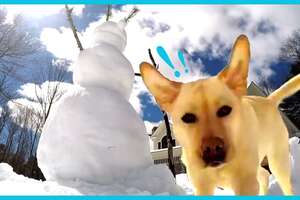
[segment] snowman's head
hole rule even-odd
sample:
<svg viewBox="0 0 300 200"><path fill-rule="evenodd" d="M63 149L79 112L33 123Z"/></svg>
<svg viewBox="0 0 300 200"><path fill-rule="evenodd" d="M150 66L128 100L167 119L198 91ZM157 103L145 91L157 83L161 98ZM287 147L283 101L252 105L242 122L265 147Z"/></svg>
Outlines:
<svg viewBox="0 0 300 200"><path fill-rule="evenodd" d="M108 43L114 46L120 50L121 52L124 51L126 45L126 41L127 39L125 30L126 22L122 21L118 22L118 23L110 21L106 21L108 22L105 22L96 28L93 35L93 40L95 44L96 45L100 43Z"/></svg>

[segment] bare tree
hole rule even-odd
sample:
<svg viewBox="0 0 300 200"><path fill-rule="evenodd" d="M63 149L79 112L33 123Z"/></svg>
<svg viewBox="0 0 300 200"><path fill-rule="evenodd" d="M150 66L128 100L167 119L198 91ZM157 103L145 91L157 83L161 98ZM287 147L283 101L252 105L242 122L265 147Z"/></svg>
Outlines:
<svg viewBox="0 0 300 200"><path fill-rule="evenodd" d="M10 112L7 106L3 106L1 110L0 119L0 138L2 138L2 134L5 127L7 123L10 118Z"/></svg>
<svg viewBox="0 0 300 200"><path fill-rule="evenodd" d="M13 108L15 117L15 121L20 127L20 131L19 138L17 142L18 146L17 152L27 149L26 152L31 156L35 156L35 152L37 145L40 134L41 136L42 129L52 109L54 104L62 97L66 90L62 87L62 83L66 76L67 72L64 66L66 65L65 62L58 62L54 63L50 63L48 67L41 69L38 80L35 82L43 82L41 83L32 84L29 86L34 88L35 94L32 96L28 96L26 95L22 97L28 100L28 105L17 105ZM28 145L25 149L24 145Z"/></svg>
<svg viewBox="0 0 300 200"><path fill-rule="evenodd" d="M4 105L9 101L15 97L16 95L13 91L12 93L11 86L12 85L11 81L7 75L8 74L1 74L0 72L0 105Z"/></svg>
<svg viewBox="0 0 300 200"><path fill-rule="evenodd" d="M2 107L0 118L0 137L5 143L1 144L1 153L0 160L1 162L5 161L15 167L18 166L18 169L21 169L20 163L24 162L28 156L32 155L38 139L38 134L34 135L32 134L36 132L40 134L42 125L41 117L40 113L36 113L35 110L20 104L13 99L18 96L11 89L11 84L13 81L24 82L22 78L17 75L17 70L26 65L32 59L31 55L35 54L41 47L39 40L33 35L23 19L21 15L16 16L13 21L8 23L6 19L6 11L0 8L0 104ZM17 115L5 105L8 101L15 103L18 113Z"/></svg>
<svg viewBox="0 0 300 200"><path fill-rule="evenodd" d="M30 129L32 116L35 114L34 110L30 108L24 107L19 107L19 111L17 117L16 115L15 123L19 125L20 127L18 135L18 139L16 142L17 147L16 148L16 154L20 156L21 157L26 158L27 155L26 155L29 151L31 140L32 139L31 134L32 134Z"/></svg>
<svg viewBox="0 0 300 200"><path fill-rule="evenodd" d="M53 64L53 63L45 70L40 74L43 78L45 85L46 83L46 89L44 84L44 88L43 89L41 85L36 84L35 91L35 95L36 99L39 104L41 109L39 114L42 118L42 127L48 118L51 110L54 104L62 97L65 92L61 87L61 85L65 78L67 73L66 69L63 67L67 64L63 63L59 63Z"/></svg>
<svg viewBox="0 0 300 200"><path fill-rule="evenodd" d="M264 76L260 79L262 80L259 82L260 89L261 88L263 93L267 96L273 92L274 90L274 88L270 85L272 85L272 81L270 79L268 82L268 78Z"/></svg>
<svg viewBox="0 0 300 200"><path fill-rule="evenodd" d="M14 19L12 23L5 22L6 15L4 11L0 9L0 18L3 18L0 21L0 72L10 74L12 70L10 69L14 66L20 66L23 62L22 58L33 54L40 48L40 44L38 40L31 34L27 28L21 15L17 15Z"/></svg>
<svg viewBox="0 0 300 200"><path fill-rule="evenodd" d="M293 77L299 74L300 72L300 29L299 29L295 31L294 31L292 35L285 41L281 49L281 54L280 54L282 59L290 63L290 73L287 79L288 80ZM288 98L284 99L284 100L280 105L281 110L287 115L296 126L300 129L300 92L297 92L297 93Z"/></svg>
<svg viewBox="0 0 300 200"><path fill-rule="evenodd" d="M30 32L23 19L21 15L16 15L11 24L6 21L7 12L3 9L0 9L0 98L1 96L0 103L2 104L12 99L15 94L12 94L9 89L9 78L12 78L16 80L22 79L16 75L16 71L20 66L24 66L24 58L33 54L41 47L39 42Z"/></svg>
<svg viewBox="0 0 300 200"><path fill-rule="evenodd" d="M8 134L5 145L6 146L4 155L3 156L1 159L1 163L3 161L7 161L9 158L10 153L11 155L14 139L15 139L15 135L17 134L19 130L19 126L14 121L10 120L7 124L7 128Z"/></svg>
<svg viewBox="0 0 300 200"><path fill-rule="evenodd" d="M300 64L300 29L295 31L294 31L292 35L285 41L281 48L281 50L280 57L284 60L291 61L289 62L296 63Z"/></svg>
<svg viewBox="0 0 300 200"><path fill-rule="evenodd" d="M10 120L8 125L8 129L9 135L8 135L5 147L5 153L2 159L2 161L10 164L13 168L15 172L31 177L38 179L44 179L43 175L37 165L36 156L36 152L35 152L43 123L43 118L40 114L39 110L29 107L21 106L17 106L13 109L13 113L10 117Z"/></svg>

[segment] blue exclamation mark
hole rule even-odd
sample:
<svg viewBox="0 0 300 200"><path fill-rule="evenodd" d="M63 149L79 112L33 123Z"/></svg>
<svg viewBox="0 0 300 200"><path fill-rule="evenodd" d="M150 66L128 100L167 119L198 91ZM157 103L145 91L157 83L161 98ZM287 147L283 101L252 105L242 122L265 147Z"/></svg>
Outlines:
<svg viewBox="0 0 300 200"><path fill-rule="evenodd" d="M174 75L176 78L180 77L181 74L180 73L178 70L176 70L174 66L166 52L164 48L160 46L158 46L157 49L157 51L160 56L169 66L174 71Z"/></svg>
<svg viewBox="0 0 300 200"><path fill-rule="evenodd" d="M182 50L181 52L179 49L178 54L179 59L184 67L186 75L188 72L189 74L189 70L187 66L186 65L183 53L182 54Z"/></svg>

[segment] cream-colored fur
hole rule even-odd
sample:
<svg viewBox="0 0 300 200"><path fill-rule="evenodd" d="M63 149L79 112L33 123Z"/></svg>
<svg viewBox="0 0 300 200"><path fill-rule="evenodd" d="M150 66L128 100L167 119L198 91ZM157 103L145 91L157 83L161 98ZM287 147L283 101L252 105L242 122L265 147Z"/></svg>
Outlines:
<svg viewBox="0 0 300 200"><path fill-rule="evenodd" d="M187 173L197 195L212 195L217 186L233 189L236 195L249 195L266 194L268 190L268 181L269 173L261 167L261 163L266 156L270 168L285 195L292 195L291 174L289 155L288 133L277 106L280 101L300 89L300 76L295 77L281 87L267 98L255 96L246 96L247 86L248 67L250 58L250 46L247 36L241 35L234 44L229 64L224 70L214 77L187 83L181 83L168 80L163 76L150 64L143 62L140 67L144 82L160 106L172 116L175 137L183 149L182 159L187 168ZM225 161L221 164L216 166L209 166L203 160L203 151L202 147L206 138L217 138L223 139L226 153ZM225 105L232 108L231 113L221 118L216 114L220 108ZM196 118L195 122L191 123L184 122L183 117L187 113L192 113Z"/></svg>

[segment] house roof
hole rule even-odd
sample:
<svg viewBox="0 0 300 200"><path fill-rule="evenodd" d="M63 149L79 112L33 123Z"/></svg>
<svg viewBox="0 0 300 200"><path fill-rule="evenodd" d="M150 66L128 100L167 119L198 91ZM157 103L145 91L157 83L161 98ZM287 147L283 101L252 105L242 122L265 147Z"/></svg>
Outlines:
<svg viewBox="0 0 300 200"><path fill-rule="evenodd" d="M150 136L153 141L160 141L162 138L163 137L166 135L166 126L163 120L159 125L154 132L155 133L150 134L152 135ZM173 128L171 123L170 122L171 134L172 132L172 137L174 137L173 132Z"/></svg>
<svg viewBox="0 0 300 200"><path fill-rule="evenodd" d="M249 85L247 89L247 93L248 95L252 95L265 97L268 95L256 84L254 84L256 83L252 81Z"/></svg>

